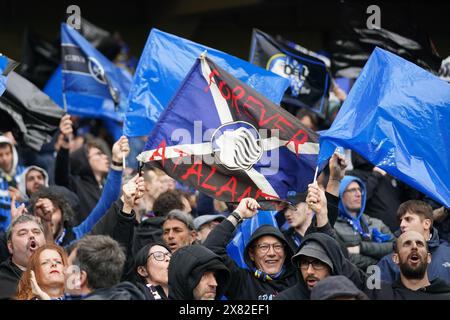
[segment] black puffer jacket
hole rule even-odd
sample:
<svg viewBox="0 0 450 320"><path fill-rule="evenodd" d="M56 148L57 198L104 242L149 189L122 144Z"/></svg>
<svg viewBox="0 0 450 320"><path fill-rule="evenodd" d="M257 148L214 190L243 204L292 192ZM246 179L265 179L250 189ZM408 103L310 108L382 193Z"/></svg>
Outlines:
<svg viewBox="0 0 450 320"><path fill-rule="evenodd" d="M363 289L365 284L366 276L364 272L363 272L344 257L340 246L336 240L327 234L321 233L313 233L306 236L301 243L297 252L306 245L311 242L318 242L327 254L333 264L333 269L330 275L342 275L350 279L358 288ZM299 279L296 285L280 293L276 298L276 300L310 300L310 293L299 269L298 271Z"/></svg>
<svg viewBox="0 0 450 320"><path fill-rule="evenodd" d="M245 249L245 261L250 270L241 269L227 253L226 248L228 244L232 239L235 228L229 220L225 219L213 229L203 244L217 254L223 257L226 265L231 271L231 276L229 289L225 293L226 297L231 300L271 300L280 292L297 283L297 275L290 261L293 252L280 230L270 225L262 225L253 233ZM286 257L284 264L284 271L277 279L266 281L261 277L256 277L253 270L255 266L248 253L255 240L266 235L274 236L279 239L285 246Z"/></svg>
<svg viewBox="0 0 450 320"><path fill-rule="evenodd" d="M220 257L202 245L191 245L179 249L173 254L169 264L168 274L169 294L169 299L176 300L194 300L193 292L198 283L205 272L210 271L215 272L216 280L218 285L216 289L216 299L220 299L229 284L230 272Z"/></svg>

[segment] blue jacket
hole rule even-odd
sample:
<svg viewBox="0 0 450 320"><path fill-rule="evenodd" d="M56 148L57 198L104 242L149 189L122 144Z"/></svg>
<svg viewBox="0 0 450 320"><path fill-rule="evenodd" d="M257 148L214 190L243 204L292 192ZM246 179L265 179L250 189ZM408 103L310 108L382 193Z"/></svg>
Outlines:
<svg viewBox="0 0 450 320"><path fill-rule="evenodd" d="M431 239L427 242L431 255L431 262L428 267L428 277L431 282L434 279L439 278L444 281L450 286L450 247L445 243L441 243L438 234L437 229L433 228ZM392 283L399 279L399 268L392 260L392 253L383 257L378 264L381 270L381 280Z"/></svg>
<svg viewBox="0 0 450 320"><path fill-rule="evenodd" d="M7 143L11 146L13 153L13 163L12 168L10 172L5 172L0 168L0 231L6 231L6 230L11 222L10 205L11 207L11 198L8 190L10 184L17 187L18 189L19 177L24 171L24 167L18 164L18 155L15 147L7 137L0 136L0 143ZM8 180L7 176L11 178L11 180L8 184Z"/></svg>
<svg viewBox="0 0 450 320"><path fill-rule="evenodd" d="M103 191L98 203L83 222L79 225L73 228L72 229L73 235L67 235L65 233L56 240L57 244L65 246L79 239L91 231L97 222L103 217L114 202L119 198L121 190L122 172L112 169L109 172Z"/></svg>

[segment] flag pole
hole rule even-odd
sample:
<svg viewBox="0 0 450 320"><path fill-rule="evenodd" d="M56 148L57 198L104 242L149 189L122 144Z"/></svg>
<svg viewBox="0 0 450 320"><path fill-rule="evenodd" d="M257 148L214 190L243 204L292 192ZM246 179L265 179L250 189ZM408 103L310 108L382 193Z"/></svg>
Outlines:
<svg viewBox="0 0 450 320"><path fill-rule="evenodd" d="M316 166L315 174L314 175L313 184L316 182L317 178L318 170L318 166Z"/></svg>

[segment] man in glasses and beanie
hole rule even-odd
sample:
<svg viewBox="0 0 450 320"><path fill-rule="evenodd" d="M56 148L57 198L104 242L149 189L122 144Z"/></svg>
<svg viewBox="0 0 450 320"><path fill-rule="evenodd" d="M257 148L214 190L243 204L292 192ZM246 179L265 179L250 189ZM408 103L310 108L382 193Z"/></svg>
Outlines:
<svg viewBox="0 0 450 320"><path fill-rule="evenodd" d="M349 261L344 255L338 242L331 236L322 232L317 232L306 235L299 247L298 251L292 258L292 263L296 267L299 277L297 284L279 294L275 300L309 300L311 291L316 285L320 281L331 275L342 275L350 279L358 288L362 288L365 283L366 275ZM326 219L328 213L326 199L322 190L310 184L307 202L311 208L316 214L318 220Z"/></svg>

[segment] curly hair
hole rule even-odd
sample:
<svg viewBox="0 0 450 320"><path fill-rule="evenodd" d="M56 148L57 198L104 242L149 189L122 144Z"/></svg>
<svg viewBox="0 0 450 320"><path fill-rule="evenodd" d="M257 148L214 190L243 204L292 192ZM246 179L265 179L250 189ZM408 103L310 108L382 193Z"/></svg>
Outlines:
<svg viewBox="0 0 450 320"><path fill-rule="evenodd" d="M22 275L19 282L18 287L18 292L16 298L18 300L30 300L35 297L32 292L31 277L31 271L34 271L38 285L40 285L43 277L40 266L40 257L41 253L45 250L53 250L57 252L60 256L62 260L64 268L68 266L68 258L67 254L62 247L58 246L54 244L45 244L47 245L40 246L33 254L30 258L28 266L26 271ZM61 292L64 293L64 282L62 285Z"/></svg>
<svg viewBox="0 0 450 320"><path fill-rule="evenodd" d="M42 188L33 195L30 200L30 210L34 215L36 207L36 204L39 199L46 198L52 202L54 206L58 207L61 211L63 225L65 228L73 226L74 222L74 214L72 209L69 203L66 199L63 194L56 192L51 191L49 188Z"/></svg>

